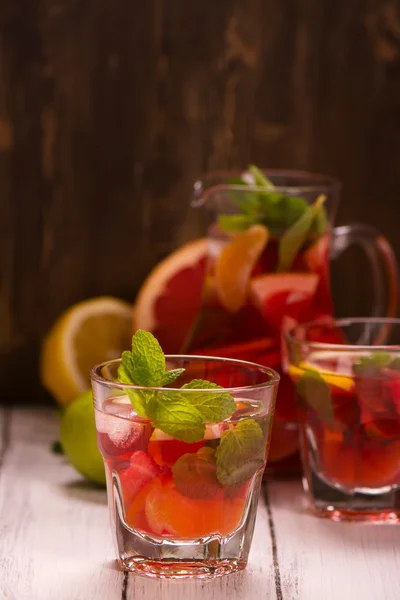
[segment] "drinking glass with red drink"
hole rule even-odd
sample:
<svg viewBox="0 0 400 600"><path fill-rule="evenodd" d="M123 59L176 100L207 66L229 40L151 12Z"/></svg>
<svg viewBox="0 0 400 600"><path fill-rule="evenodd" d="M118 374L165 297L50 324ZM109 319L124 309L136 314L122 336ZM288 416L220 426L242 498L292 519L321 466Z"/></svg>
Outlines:
<svg viewBox="0 0 400 600"><path fill-rule="evenodd" d="M288 349L288 371L296 389L299 417L304 475L303 480L309 506L315 514L336 520L355 520L377 522L400 522L400 319L344 319L298 325L286 334Z"/></svg>
<svg viewBox="0 0 400 600"><path fill-rule="evenodd" d="M132 340L132 352L124 352L121 359L101 364L91 371L98 445L105 464L110 515L117 555L121 566L124 570L160 578L210 578L245 568L252 540L261 481L267 458L279 376L271 369L253 363L225 358L164 355L156 339L147 332L139 330Z"/></svg>

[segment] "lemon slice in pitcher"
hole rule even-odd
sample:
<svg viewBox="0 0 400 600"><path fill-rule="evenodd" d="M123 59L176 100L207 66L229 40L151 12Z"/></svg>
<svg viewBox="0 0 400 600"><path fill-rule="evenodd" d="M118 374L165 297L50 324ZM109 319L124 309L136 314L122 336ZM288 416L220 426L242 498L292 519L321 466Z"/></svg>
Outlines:
<svg viewBox="0 0 400 600"><path fill-rule="evenodd" d="M318 351L309 355L307 361L302 361L297 365L289 364L289 375L295 382L303 375L305 371L310 370L317 371L325 381L327 383L347 391L351 391L354 385L354 381L352 375L352 367L355 361L360 355L360 353L356 353L340 351Z"/></svg>

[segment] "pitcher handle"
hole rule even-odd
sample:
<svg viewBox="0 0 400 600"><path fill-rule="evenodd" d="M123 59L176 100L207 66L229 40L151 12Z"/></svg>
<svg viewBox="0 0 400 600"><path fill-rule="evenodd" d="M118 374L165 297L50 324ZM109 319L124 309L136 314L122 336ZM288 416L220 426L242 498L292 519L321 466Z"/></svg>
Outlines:
<svg viewBox="0 0 400 600"><path fill-rule="evenodd" d="M358 223L336 227L332 230L331 258L335 261L350 245L355 244L363 248L369 260L373 276L375 297L371 316L380 317L396 317L398 309L399 291L399 282L397 262L392 247L384 236L372 226ZM385 308L385 300L387 292L387 305Z"/></svg>

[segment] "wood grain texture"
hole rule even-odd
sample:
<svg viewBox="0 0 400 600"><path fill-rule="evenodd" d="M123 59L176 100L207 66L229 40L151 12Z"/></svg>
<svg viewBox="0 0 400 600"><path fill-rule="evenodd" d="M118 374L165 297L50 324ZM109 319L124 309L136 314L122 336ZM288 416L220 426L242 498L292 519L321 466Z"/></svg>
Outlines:
<svg viewBox="0 0 400 600"><path fill-rule="evenodd" d="M205 597L212 599L253 600L276 599L272 552L267 512L263 502L260 506L249 566L246 572L220 579L214 582L160 582L130 575L126 576L117 569L111 541L105 491L94 489L84 483L61 457L50 453L51 442L57 437L57 425L52 411L20 410L9 412L7 427L10 435L8 449L0 468L0 600L7 600L168 600L199 600ZM0 406L0 426L5 412Z"/></svg>
<svg viewBox="0 0 400 600"><path fill-rule="evenodd" d="M0 6L0 323L0 396L3 402L18 398L11 379L23 368L25 376L18 387L30 401L42 397L37 375L38 348L44 334L60 312L76 300L105 293L132 299L145 275L158 260L184 240L202 233L197 213L188 208L191 184L202 172L216 168L245 166L250 161L269 167L299 167L328 172L344 180L345 190L339 221L367 220L387 234L400 254L397 220L400 173L396 161L400 148L400 12L397 0L308 0L228 0L193 2L182 0L114 1L48 0L3 0ZM335 272L337 309L340 314L365 313L369 307L369 279L359 267L360 278L352 276L359 259L356 250L340 262Z"/></svg>
<svg viewBox="0 0 400 600"><path fill-rule="evenodd" d="M345 600L360 598L367 600L397 600L400 596L400 529L396 526L368 526L332 523L311 517L303 511L300 483L273 482L268 484L267 505L261 501L248 569L243 573L224 577L212 582L162 582L123 574L117 570L110 535L105 492L87 486L63 460L50 452L50 445L57 435L57 425L52 411L22 409L7 411L0 407L0 500L0 600L177 600L226 600Z"/></svg>
<svg viewBox="0 0 400 600"><path fill-rule="evenodd" d="M312 517L304 511L300 483L270 483L270 498L277 542L279 565L283 600L351 600L355 598L366 600L397 600L400 596L400 527L394 526L336 523Z"/></svg>

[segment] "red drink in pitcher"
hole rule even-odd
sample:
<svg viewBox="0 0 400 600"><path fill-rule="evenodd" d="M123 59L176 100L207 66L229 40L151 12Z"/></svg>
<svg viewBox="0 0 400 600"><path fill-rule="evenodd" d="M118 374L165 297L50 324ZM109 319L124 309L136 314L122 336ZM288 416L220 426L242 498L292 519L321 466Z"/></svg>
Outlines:
<svg viewBox="0 0 400 600"><path fill-rule="evenodd" d="M196 205L206 209L201 215L208 215L208 238L184 246L157 267L143 286L135 309L134 326L150 329L158 336L167 351L237 358L260 363L278 370L281 380L274 422L268 469L284 472L299 470L297 418L293 385L287 375L281 340L284 331L298 322L305 322L334 315L330 289L329 264L331 256L337 257L350 243L360 243L373 259L374 291L377 295L374 310L382 310L381 300L383 281L375 266L381 262L388 273L390 310L397 310L397 277L396 264L388 244L374 229L366 226L349 226L333 229L332 225L339 198L340 184L329 177L301 172L282 171L262 172L254 166L237 176L230 173L211 173L204 181L195 183Z"/></svg>

